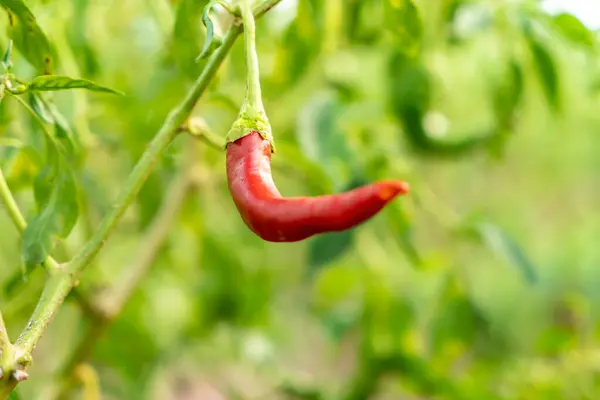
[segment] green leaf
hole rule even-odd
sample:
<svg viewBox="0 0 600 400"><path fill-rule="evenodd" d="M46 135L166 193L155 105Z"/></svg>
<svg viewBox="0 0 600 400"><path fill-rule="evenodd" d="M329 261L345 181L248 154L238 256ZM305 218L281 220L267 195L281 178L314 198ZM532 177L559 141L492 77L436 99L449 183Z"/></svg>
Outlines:
<svg viewBox="0 0 600 400"><path fill-rule="evenodd" d="M175 3L174 20L172 31L169 39L166 43L164 54L163 65L165 69L170 70L175 66L178 72L182 73L189 79L195 79L198 75L202 66L197 62L201 60L199 56L200 53L204 59L208 58L209 53L216 48L206 49L206 54L201 54L204 45L207 33L203 26L202 16L208 4L208 0L182 0Z"/></svg>
<svg viewBox="0 0 600 400"><path fill-rule="evenodd" d="M28 101L29 99L29 104L33 110L36 114L38 116L45 122L49 124L54 123L52 117L47 110L43 101L36 93L30 91Z"/></svg>
<svg viewBox="0 0 600 400"><path fill-rule="evenodd" d="M533 263L529 258L524 250L515 239L499 227L489 222L483 222L476 225L476 230L486 245L496 254L506 259L509 264L517 268L522 274L528 283L533 284L538 280L536 269Z"/></svg>
<svg viewBox="0 0 600 400"><path fill-rule="evenodd" d="M29 92L29 102L34 112L45 122L54 126L54 135L50 138L56 151L57 149L63 158L69 161L73 161L76 155L76 147L71 129L65 117L59 111L51 100L43 96L44 93L38 92Z"/></svg>
<svg viewBox="0 0 600 400"><path fill-rule="evenodd" d="M51 122L54 126L54 133L56 138L65 150L68 162L74 160L76 153L76 146L73 132L67 120L59 110L51 99L47 97L43 97L41 93L34 93L34 97L39 98L43 104L44 108L50 116Z"/></svg>
<svg viewBox="0 0 600 400"><path fill-rule="evenodd" d="M23 234L22 243L22 255L26 266L29 270L44 260L52 250L55 237L58 236L63 238L67 237L77 222L79 207L77 197L77 190L73 176L70 170L57 161L54 167L58 170L54 185L50 193L46 193L38 198L43 201L41 211L30 220Z"/></svg>
<svg viewBox="0 0 600 400"><path fill-rule="evenodd" d="M300 112L296 129L296 136L301 150L307 158L322 165L331 179L336 182L343 182L348 172L348 164L352 165L353 159L344 135L338 125L338 120L342 107L336 95L331 92L327 92L315 95Z"/></svg>
<svg viewBox="0 0 600 400"><path fill-rule="evenodd" d="M510 117L520 103L523 96L524 88L524 80L522 67L520 65L517 61L513 59L508 64L508 70L503 79L498 86L495 92L494 97L495 110L498 118L502 119Z"/></svg>
<svg viewBox="0 0 600 400"><path fill-rule="evenodd" d="M21 149L25 147L26 146L21 140L14 138L0 137L0 147L8 147L17 149Z"/></svg>
<svg viewBox="0 0 600 400"><path fill-rule="evenodd" d="M215 29L214 24L211 18L210 13L216 5L221 2L212 0L205 7L202 16L202 21L206 29L206 34L204 46L200 54L197 58L197 61L205 59L209 57L215 50L221 46L223 40L220 36L215 34Z"/></svg>
<svg viewBox="0 0 600 400"><path fill-rule="evenodd" d="M389 220L389 224L394 234L394 236L398 241L406 255L410 260L414 266L421 266L423 262L419 251L415 245L412 222L406 210L404 205L395 205L388 208L388 212L390 216Z"/></svg>
<svg viewBox="0 0 600 400"><path fill-rule="evenodd" d="M123 95L123 92L99 85L89 80L77 78L71 78L66 76L52 75L44 75L38 76L28 85L28 91L56 91L74 89L86 89L92 91Z"/></svg>
<svg viewBox="0 0 600 400"><path fill-rule="evenodd" d="M529 44L537 74L537 76L541 83L547 100L549 104L554 110L558 110L560 106L559 81L557 67L552 56L549 51L541 42L530 39Z"/></svg>
<svg viewBox="0 0 600 400"><path fill-rule="evenodd" d="M536 75L541 85L547 102L553 111L559 111L561 107L561 103L559 85L559 78L558 69L555 61L547 46L536 36L535 31L529 20L523 17L521 21L522 29L531 55Z"/></svg>
<svg viewBox="0 0 600 400"><path fill-rule="evenodd" d="M11 39L8 44L7 49L3 57L2 62L4 67L6 71L11 71L12 67L13 67L12 58L13 41Z"/></svg>
<svg viewBox="0 0 600 400"><path fill-rule="evenodd" d="M423 23L419 11L413 1L409 0L384 0L384 5L385 25L394 35L400 42L405 50L411 52L419 48L423 37Z"/></svg>
<svg viewBox="0 0 600 400"><path fill-rule="evenodd" d="M431 105L432 87L430 72L422 65L420 58L408 54L403 50L397 50L392 53L388 63L389 80L386 87L389 107L394 116L402 126L402 132L414 150L426 155L445 157L455 157L477 149L494 137L496 133L496 127L492 128L487 132L472 134L457 140L438 139L430 135L426 130L423 124L423 120Z"/></svg>
<svg viewBox="0 0 600 400"><path fill-rule="evenodd" d="M310 245L308 258L309 274L313 274L323 267L331 263L344 254L352 247L354 239L354 230L349 230L347 231L337 232L322 234L312 239Z"/></svg>
<svg viewBox="0 0 600 400"><path fill-rule="evenodd" d="M595 42L594 35L579 19L572 15L567 13L562 13L552 17L552 21L557 32L563 36L567 40L574 44L589 48L593 47Z"/></svg>
<svg viewBox="0 0 600 400"><path fill-rule="evenodd" d="M50 43L44 32L38 24L36 18L25 3L21 0L0 0L0 4L6 9L9 19L8 36L13 40L15 45L25 57L37 70L39 74L52 74L54 57Z"/></svg>
<svg viewBox="0 0 600 400"><path fill-rule="evenodd" d="M299 0L297 4L296 17L292 23L285 29L278 47L275 60L275 69L277 72L273 77L274 83L281 86L296 84L308 69L311 64L319 53L322 41L322 33L319 26L319 21L321 17L318 6L314 5L312 1L308 0Z"/></svg>
<svg viewBox="0 0 600 400"><path fill-rule="evenodd" d="M67 37L70 46L81 71L87 77L93 76L97 75L101 68L95 51L88 38L87 29L89 19L88 16L88 9L90 4L90 0L79 0L71 3L73 4L73 16L69 20L69 25L67 29Z"/></svg>
<svg viewBox="0 0 600 400"><path fill-rule="evenodd" d="M290 173L297 174L303 179L305 179L307 186L316 194L322 194L331 192L334 188L330 178L319 163L308 159L300 150L297 146L290 143L280 141L277 145L277 151L280 156L273 158L272 162L273 168L284 169Z"/></svg>
<svg viewBox="0 0 600 400"><path fill-rule="evenodd" d="M465 346L469 346L473 345L479 336L488 336L491 331L491 326L488 320L480 308L476 305L454 273L449 274L445 277L445 281L439 296L436 312L434 314L431 321L433 343L438 352L442 351L445 345L454 341L458 341Z"/></svg>
<svg viewBox="0 0 600 400"><path fill-rule="evenodd" d="M43 209L49 201L54 190L57 176L58 175L59 161L57 152L52 143L47 140L46 149L46 161L44 166L40 172L35 178L33 187L34 197L39 210Z"/></svg>

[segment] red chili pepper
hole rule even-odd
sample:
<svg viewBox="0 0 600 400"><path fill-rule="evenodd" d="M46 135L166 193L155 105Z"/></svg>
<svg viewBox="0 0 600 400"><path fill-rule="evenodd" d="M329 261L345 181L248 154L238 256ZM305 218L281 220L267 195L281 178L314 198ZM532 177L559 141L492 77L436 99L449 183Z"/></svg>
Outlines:
<svg viewBox="0 0 600 400"><path fill-rule="evenodd" d="M311 197L282 197L275 185L271 173L271 142L255 131L228 144L226 161L228 184L232 197L243 220L250 229L264 240L272 242L293 242L302 240L319 233L347 230L371 218L395 197L408 192L409 186L406 182L390 180L378 182L363 186L344 193Z"/></svg>
<svg viewBox="0 0 600 400"><path fill-rule="evenodd" d="M319 233L347 230L365 221L373 216L398 195L407 193L409 187L407 183L398 181L382 181L363 186L343 193L312 197L283 197L276 187L271 174L271 155L274 151L271 129L262 101L255 41L255 25L252 10L252 0L244 0L240 2L244 27L244 37L247 74L246 97L239 116L228 133L226 150L227 154L226 164L228 184L232 197L243 220L250 229L264 240L274 242L293 242L302 240Z"/></svg>

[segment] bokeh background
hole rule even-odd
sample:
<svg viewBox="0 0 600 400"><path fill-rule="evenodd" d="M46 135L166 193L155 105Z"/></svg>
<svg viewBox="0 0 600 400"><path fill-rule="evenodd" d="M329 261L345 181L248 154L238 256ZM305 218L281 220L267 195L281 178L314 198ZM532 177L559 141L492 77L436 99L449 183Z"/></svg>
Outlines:
<svg viewBox="0 0 600 400"><path fill-rule="evenodd" d="M560 10L552 13L538 1L285 0L256 24L263 94L278 150L273 160L274 179L285 195L315 195L340 191L368 181L392 177L408 181L413 189L370 221L349 232L319 236L297 244L263 243L244 226L227 191L223 151L191 136L182 134L171 146L97 260L86 272L36 349L30 379L17 389L22 399L52 399L61 384L67 399L110 399L219 399L274 399L595 399L600 397L600 290L600 70L598 25L593 26L593 5L581 20ZM65 262L90 236L123 186L126 177L170 111L180 101L205 64L197 61L206 35L200 19L206 0L29 0L29 5L55 48L58 73L85 78L125 92L125 96L75 91L56 93L55 101L81 148L76 176L80 213L76 228L52 253ZM1 103L0 165L25 215L36 213L31 187L42 166L15 142L43 150L43 139L34 121L10 96ZM34 308L46 277L42 267L23 275L19 235L5 212L0 210L0 261L1 307L12 338L17 336ZM240 39L193 113L218 144L235 119L244 95L243 45ZM121 311L102 327L85 298L114 301L114 288L125 287L130 271L142 271ZM15 74L27 81L37 72L16 49ZM213 16L224 30L231 21L222 11Z"/></svg>

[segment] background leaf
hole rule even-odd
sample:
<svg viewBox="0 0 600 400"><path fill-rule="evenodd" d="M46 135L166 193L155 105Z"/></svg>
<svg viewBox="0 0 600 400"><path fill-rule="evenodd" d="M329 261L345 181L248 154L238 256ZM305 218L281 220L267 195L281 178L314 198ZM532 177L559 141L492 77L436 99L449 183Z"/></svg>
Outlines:
<svg viewBox="0 0 600 400"><path fill-rule="evenodd" d="M534 68L538 79L544 92L546 100L553 111L559 111L561 107L561 95L559 85L559 75L558 68L552 55L549 49L535 34L530 22L525 22L523 25L524 36L531 55Z"/></svg>
<svg viewBox="0 0 600 400"><path fill-rule="evenodd" d="M392 32L398 40L401 45L406 51L411 52L417 50L423 35L423 24L417 7L412 0L384 0L384 12L386 28Z"/></svg>
<svg viewBox="0 0 600 400"><path fill-rule="evenodd" d="M536 268L523 249L516 240L498 226L487 222L484 222L477 225L476 229L486 245L495 253L503 258L512 266L518 269L528 283L533 284L538 280Z"/></svg>
<svg viewBox="0 0 600 400"><path fill-rule="evenodd" d="M16 47L37 70L39 74L52 74L54 67L55 59L51 45L42 28L38 25L37 20L24 1L20 0L2 0L0 3L7 11L9 19L8 35L13 40Z"/></svg>
<svg viewBox="0 0 600 400"><path fill-rule="evenodd" d="M552 17L552 21L558 33L559 33L566 39L577 45L583 46L585 48L593 48L595 43L594 35L579 19L572 15L567 13L561 13Z"/></svg>
<svg viewBox="0 0 600 400"><path fill-rule="evenodd" d="M72 78L66 76L50 75L38 76L28 85L28 90L37 91L56 91L74 89L85 89L96 92L102 92L114 94L123 94L122 92L106 87L97 84L86 79Z"/></svg>
<svg viewBox="0 0 600 400"><path fill-rule="evenodd" d="M55 176L51 176L44 185L40 183L36 185L36 199L39 203L40 209L39 213L29 220L27 227L23 234L22 243L22 252L25 265L29 268L41 263L52 250L56 236L63 238L67 237L77 222L79 206L77 198L77 190L75 181L70 170L57 160L55 166Z"/></svg>

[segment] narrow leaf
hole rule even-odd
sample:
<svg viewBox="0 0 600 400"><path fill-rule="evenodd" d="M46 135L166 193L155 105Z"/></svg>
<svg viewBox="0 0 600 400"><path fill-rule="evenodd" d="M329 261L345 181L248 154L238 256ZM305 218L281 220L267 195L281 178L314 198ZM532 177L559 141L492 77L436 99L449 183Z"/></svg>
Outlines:
<svg viewBox="0 0 600 400"><path fill-rule="evenodd" d="M15 45L29 62L36 68L39 74L48 74L52 73L54 61L52 49L49 41L44 32L38 24L36 18L23 0L0 0L0 4L6 9L9 18L8 35L13 40Z"/></svg>
<svg viewBox="0 0 600 400"><path fill-rule="evenodd" d="M309 272L311 275L323 267L332 262L344 254L353 245L354 235L352 230L337 232L323 234L313 238L310 244L308 260Z"/></svg>
<svg viewBox="0 0 600 400"><path fill-rule="evenodd" d="M594 47L594 35L579 19L572 15L567 13L562 13L553 17L552 21L557 32L567 40L574 44L589 48Z"/></svg>
<svg viewBox="0 0 600 400"><path fill-rule="evenodd" d="M522 67L516 60L512 59L508 65L508 69L496 87L493 96L494 107L497 119L501 125L505 126L511 122L516 110L519 106L524 93L524 80Z"/></svg>
<svg viewBox="0 0 600 400"><path fill-rule="evenodd" d="M548 103L554 110L558 110L560 107L559 82L557 67L553 58L548 49L540 42L530 38L529 43L530 50L532 55L538 78L541 84Z"/></svg>
<svg viewBox="0 0 600 400"><path fill-rule="evenodd" d="M218 2L212 1L205 6L202 16L202 21L206 29L206 34L204 46L200 54L197 58L197 61L205 59L209 57L222 43L222 38L218 35L215 34L215 29L214 24L211 18L210 13Z"/></svg>
<svg viewBox="0 0 600 400"><path fill-rule="evenodd" d="M59 164L59 171L55 183L40 212L29 221L22 238L22 255L26 266L29 270L44 260L52 250L56 235L63 238L69 235L76 223L79 210L77 198L77 191L74 179L70 170L64 166Z"/></svg>
<svg viewBox="0 0 600 400"><path fill-rule="evenodd" d="M532 284L537 281L537 276L536 269L534 265L518 242L506 232L499 227L493 224L486 222L477 224L476 229L480 236L491 250L504 258L513 266L519 269L528 283Z"/></svg>
<svg viewBox="0 0 600 400"><path fill-rule="evenodd" d="M101 68L96 52L88 37L87 28L91 16L88 11L90 4L90 0L78 0L73 3L73 15L69 21L69 25L67 29L67 37L77 62L84 76L88 77L97 75Z"/></svg>
<svg viewBox="0 0 600 400"><path fill-rule="evenodd" d="M553 111L559 111L560 107L559 78L557 65L549 49L538 37L531 22L526 16L522 16L521 21L521 28L531 55L537 77L542 87L547 102Z"/></svg>
<svg viewBox="0 0 600 400"><path fill-rule="evenodd" d="M9 71L12 69L13 65L12 60L12 56L13 42L11 39L8 44L7 49L3 57L2 62L6 70Z"/></svg>
<svg viewBox="0 0 600 400"><path fill-rule="evenodd" d="M343 181L347 172L346 168L353 162L349 148L343 133L338 126L338 119L343 107L336 95L330 92L318 94L301 110L296 131L296 135L301 151L311 160L320 163L331 179L337 182Z"/></svg>
<svg viewBox="0 0 600 400"><path fill-rule="evenodd" d="M59 164L58 154L51 141L46 140L46 161L42 169L35 179L33 186L34 198L36 202L38 209L41 210L49 203L56 184L56 179L58 174Z"/></svg>
<svg viewBox="0 0 600 400"><path fill-rule="evenodd" d="M52 207L47 207L43 212L37 215L30 220L23 234L22 241L22 254L27 273L27 271L31 271L34 267L42 262L52 249L53 245L53 234L56 230L56 221L52 213ZM53 198L52 206L56 199Z"/></svg>
<svg viewBox="0 0 600 400"><path fill-rule="evenodd" d="M42 76L38 76L28 85L28 90L33 91L56 91L74 89L86 89L92 91L123 95L123 92L99 85L89 80L77 78L71 78L66 76L52 75L44 75Z"/></svg>

